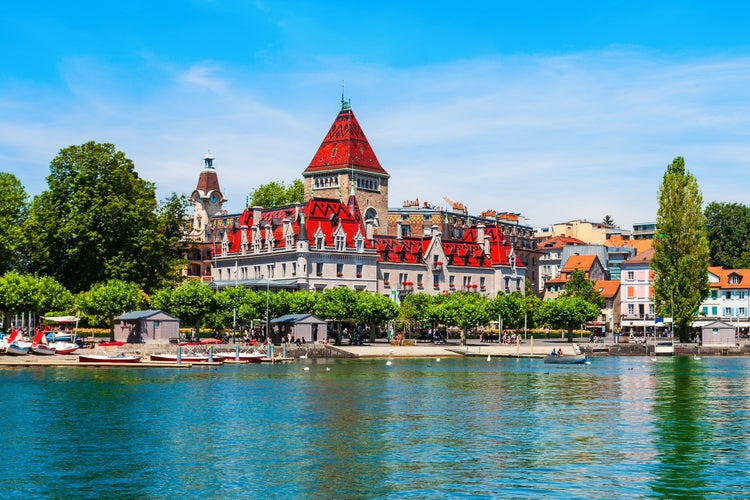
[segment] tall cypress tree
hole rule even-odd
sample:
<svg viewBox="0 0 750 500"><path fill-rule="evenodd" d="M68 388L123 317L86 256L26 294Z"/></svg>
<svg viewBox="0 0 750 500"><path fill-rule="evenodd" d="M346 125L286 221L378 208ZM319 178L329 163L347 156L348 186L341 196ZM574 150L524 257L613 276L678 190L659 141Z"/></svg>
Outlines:
<svg viewBox="0 0 750 500"><path fill-rule="evenodd" d="M650 265L655 273L655 302L657 309L661 314L673 317L675 331L682 342L688 341L690 325L699 306L709 291L707 269L709 262L709 253L706 229L706 221L702 206L702 196L695 178L686 168L683 157L676 157L668 167L659 190L659 206L657 216L657 232L653 245L655 253Z"/></svg>

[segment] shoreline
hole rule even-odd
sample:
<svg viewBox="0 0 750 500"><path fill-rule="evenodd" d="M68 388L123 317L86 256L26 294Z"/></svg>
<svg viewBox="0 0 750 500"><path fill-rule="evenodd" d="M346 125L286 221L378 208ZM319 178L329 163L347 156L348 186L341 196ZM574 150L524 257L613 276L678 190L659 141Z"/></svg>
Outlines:
<svg viewBox="0 0 750 500"><path fill-rule="evenodd" d="M302 358L339 358L362 359L385 358L449 358L472 357L542 358L553 349L562 349L564 355L574 355L576 344L588 357L607 356L654 356L655 342L633 344L589 343L584 339L570 343L565 339L531 339L519 344L480 343L472 340L466 345L461 345L456 341L445 344L421 343L410 343L406 345L394 345L381 341L358 346L350 345L336 345L316 342L299 347L293 344L284 349L282 345L274 347L274 360L292 361ZM25 367L42 366L128 366L124 364L102 363L79 363L78 355L95 354L114 356L120 354L141 355L144 360L140 363L132 363L133 367L186 367L200 365L200 363L163 364L148 362L148 355L165 352L177 352L174 344L127 344L115 347L96 347L92 349L82 349L69 355L39 356L31 354L24 356L0 356L0 366L21 366ZM674 356L693 356L726 357L750 355L750 344L744 343L734 346L703 346L674 343ZM238 344L213 344L214 353L233 353ZM241 351L248 346L240 346Z"/></svg>

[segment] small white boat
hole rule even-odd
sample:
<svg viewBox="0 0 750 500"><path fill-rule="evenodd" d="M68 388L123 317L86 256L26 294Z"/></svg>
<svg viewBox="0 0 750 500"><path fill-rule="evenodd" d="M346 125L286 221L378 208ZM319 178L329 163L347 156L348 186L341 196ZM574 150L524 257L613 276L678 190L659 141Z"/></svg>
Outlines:
<svg viewBox="0 0 750 500"><path fill-rule="evenodd" d="M183 354L179 357L181 362L190 363L222 362L224 358L222 356L214 355L209 359L209 354ZM150 360L153 361L177 363L178 359L177 354L150 354Z"/></svg>
<svg viewBox="0 0 750 500"><path fill-rule="evenodd" d="M29 351L29 347L20 345L18 341L14 341L7 345L5 350L5 354L9 355L18 356L28 355Z"/></svg>
<svg viewBox="0 0 750 500"><path fill-rule="evenodd" d="M46 338L42 330L38 330L33 340L29 349L32 354L41 355L56 355L56 349L46 343Z"/></svg>
<svg viewBox="0 0 750 500"><path fill-rule="evenodd" d="M20 329L13 329L10 335L2 338L0 349L3 352L8 355L19 356L28 354L31 343L24 341Z"/></svg>
<svg viewBox="0 0 750 500"><path fill-rule="evenodd" d="M585 354L563 355L553 355L549 354L544 359L544 364L585 364L587 359Z"/></svg>
<svg viewBox="0 0 750 500"><path fill-rule="evenodd" d="M130 356L121 354L115 356L97 355L79 355L78 361L82 363L105 363L122 364L137 363L141 361L141 357L134 355Z"/></svg>
<svg viewBox="0 0 750 500"><path fill-rule="evenodd" d="M655 344L654 351L655 356L674 356L674 345L672 341L669 341L660 341Z"/></svg>
<svg viewBox="0 0 750 500"><path fill-rule="evenodd" d="M64 354L70 354L76 351L80 347L76 344L71 342L55 342L49 345L55 348L57 354L63 355Z"/></svg>

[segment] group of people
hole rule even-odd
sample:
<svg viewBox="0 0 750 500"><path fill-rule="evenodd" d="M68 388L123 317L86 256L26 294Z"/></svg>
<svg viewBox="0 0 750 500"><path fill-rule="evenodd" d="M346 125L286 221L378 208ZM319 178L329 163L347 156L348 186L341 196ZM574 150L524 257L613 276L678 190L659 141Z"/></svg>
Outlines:
<svg viewBox="0 0 750 500"><path fill-rule="evenodd" d="M550 354L550 356L563 356L563 353L561 348L558 348L557 350L553 348Z"/></svg>

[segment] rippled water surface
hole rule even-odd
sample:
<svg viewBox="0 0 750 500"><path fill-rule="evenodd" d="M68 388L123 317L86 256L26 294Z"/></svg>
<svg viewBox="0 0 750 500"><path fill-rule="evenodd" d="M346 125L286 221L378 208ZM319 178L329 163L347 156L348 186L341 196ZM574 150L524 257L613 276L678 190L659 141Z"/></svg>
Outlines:
<svg viewBox="0 0 750 500"><path fill-rule="evenodd" d="M188 369L46 368L0 370L3 466L0 470L0 497L160 498L178 495L190 498L697 498L745 498L750 496L748 418L750 411L750 360L739 358L658 358L602 358L583 366L549 366L529 359L395 359L389 367L384 360L309 360L287 365L254 365Z"/></svg>

